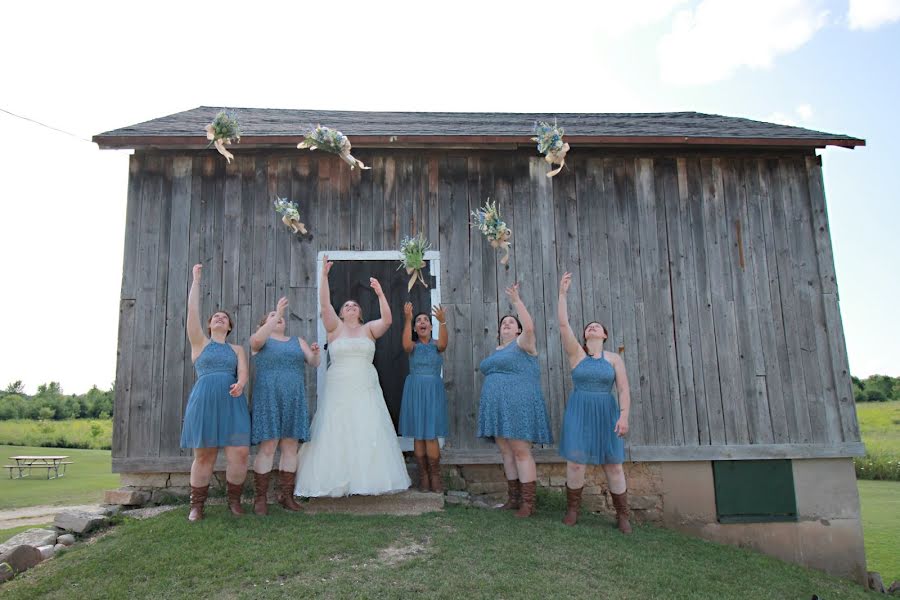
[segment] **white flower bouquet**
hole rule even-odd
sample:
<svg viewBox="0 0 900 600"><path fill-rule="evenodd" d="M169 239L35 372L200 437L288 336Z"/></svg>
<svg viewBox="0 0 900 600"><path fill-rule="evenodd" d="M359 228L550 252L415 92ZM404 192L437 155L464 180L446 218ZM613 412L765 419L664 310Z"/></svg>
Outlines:
<svg viewBox="0 0 900 600"><path fill-rule="evenodd" d="M564 130L555 123L552 125L546 122L535 122L534 129L535 136L531 139L537 142L537 148L540 153L545 155L545 159L550 165L559 164L559 167L547 173L547 177L552 177L558 174L565 165L565 156L569 149L569 144L563 141Z"/></svg>
<svg viewBox="0 0 900 600"><path fill-rule="evenodd" d="M336 154L342 159L349 164L352 169L358 166L361 169L371 169L350 154L351 144L347 136L335 129L319 125L308 129L304 135L304 140L297 147L301 149L307 148L311 150L319 149Z"/></svg>
<svg viewBox="0 0 900 600"><path fill-rule="evenodd" d="M226 159L229 165L234 156L224 147L234 141L240 143L241 132L239 124L235 116L224 111L220 111L212 122L205 127L207 138Z"/></svg>
<svg viewBox="0 0 900 600"><path fill-rule="evenodd" d="M472 219L471 226L478 229L487 239L493 248L505 250L505 254L500 261L502 265L507 265L509 260L511 231L500 217L499 210L497 204L492 202L488 199L485 205L477 210L471 213Z"/></svg>

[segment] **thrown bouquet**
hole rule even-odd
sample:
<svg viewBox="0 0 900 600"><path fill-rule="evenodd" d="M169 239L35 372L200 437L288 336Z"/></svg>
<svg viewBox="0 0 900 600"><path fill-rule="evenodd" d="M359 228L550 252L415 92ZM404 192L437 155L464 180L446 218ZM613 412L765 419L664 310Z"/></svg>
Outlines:
<svg viewBox="0 0 900 600"><path fill-rule="evenodd" d="M295 234L299 233L303 235L307 235L307 230L304 224L300 221L300 217L297 203L284 198L276 197L274 203L275 211L282 215L282 222L292 230Z"/></svg>
<svg viewBox="0 0 900 600"><path fill-rule="evenodd" d="M297 147L300 149L308 148L311 150L319 149L339 155L339 157L349 164L352 169L357 166L361 169L371 169L350 154L351 144L348 138L338 130L323 126L318 125L304 132L304 140Z"/></svg>
<svg viewBox="0 0 900 600"><path fill-rule="evenodd" d="M205 127L207 138L226 159L229 164L234 157L224 146L230 144L233 140L239 143L241 134L238 122L233 114L229 115L225 111L221 111L216 116L214 120Z"/></svg>
<svg viewBox="0 0 900 600"><path fill-rule="evenodd" d="M569 144L563 141L564 130L555 123L551 125L545 122L535 122L534 129L535 136L531 139L537 142L537 148L540 153L545 155L545 159L550 165L559 164L559 167L547 173L547 177L552 177L558 174L565 165L565 156L569 149Z"/></svg>
<svg viewBox="0 0 900 600"><path fill-rule="evenodd" d="M471 213L472 219L471 226L477 228L481 233L485 235L493 248L505 250L505 253L499 262L506 266L509 260L511 231L500 217L499 210L496 203L492 203L489 199L484 206Z"/></svg>
<svg viewBox="0 0 900 600"><path fill-rule="evenodd" d="M412 237L404 237L400 245L401 262L399 269L404 268L411 277L408 284L408 291L411 291L417 279L427 288L428 286L421 272L425 265L425 260L424 258L426 251L430 249L430 245L422 233Z"/></svg>

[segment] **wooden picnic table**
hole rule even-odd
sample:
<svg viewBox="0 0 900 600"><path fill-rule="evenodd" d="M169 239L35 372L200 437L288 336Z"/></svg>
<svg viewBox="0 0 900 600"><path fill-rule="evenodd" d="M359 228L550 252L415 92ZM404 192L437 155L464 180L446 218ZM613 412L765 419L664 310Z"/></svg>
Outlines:
<svg viewBox="0 0 900 600"><path fill-rule="evenodd" d="M69 456L60 455L58 456L43 456L20 455L8 457L11 461L15 461L16 465L5 465L9 472L10 479L18 478L22 478L30 476L33 469L45 469L47 474L47 479L51 479L61 477L65 475L66 466L74 463L66 460Z"/></svg>

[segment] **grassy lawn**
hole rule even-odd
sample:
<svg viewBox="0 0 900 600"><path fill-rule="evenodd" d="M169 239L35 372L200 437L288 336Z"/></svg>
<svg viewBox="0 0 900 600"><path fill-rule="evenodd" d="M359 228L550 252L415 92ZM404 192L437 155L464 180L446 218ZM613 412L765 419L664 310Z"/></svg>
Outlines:
<svg viewBox="0 0 900 600"><path fill-rule="evenodd" d="M859 487L868 569L878 571L882 576L887 585L896 580L900 580L900 482L886 481L858 481Z"/></svg>
<svg viewBox="0 0 900 600"><path fill-rule="evenodd" d="M34 471L34 478L9 479L6 469L0 478L0 510L40 505L73 505L101 502L104 490L119 487L119 476L111 473L111 452L107 450L86 450L0 445L0 457L4 460L3 464L9 464L8 457L16 455L67 455L74 464L68 465L66 475L61 478L49 480L38 475L38 471Z"/></svg>
<svg viewBox="0 0 900 600"><path fill-rule="evenodd" d="M19 419L0 421L0 444L62 448L103 449L110 450L112 435L112 419L74 419L57 421L49 420L33 420Z"/></svg>
<svg viewBox="0 0 900 600"><path fill-rule="evenodd" d="M532 519L520 522L509 513L449 506L445 512L413 517L326 515L293 515L274 508L268 518L231 518L222 506L209 507L207 520L193 525L186 522L186 506L144 522L128 519L90 545L74 549L4 585L4 599L61 598L271 598L296 597L365 598L526 598L733 599L840 598L868 598L860 586L740 548L714 544L655 527L639 527L631 537L621 536L607 519L587 514L576 528L561 526L562 500L552 509L546 506Z"/></svg>
<svg viewBox="0 0 900 600"><path fill-rule="evenodd" d="M900 481L900 400L889 402L857 403L856 408L862 439L865 444L867 455L855 460L858 479L875 479Z"/></svg>

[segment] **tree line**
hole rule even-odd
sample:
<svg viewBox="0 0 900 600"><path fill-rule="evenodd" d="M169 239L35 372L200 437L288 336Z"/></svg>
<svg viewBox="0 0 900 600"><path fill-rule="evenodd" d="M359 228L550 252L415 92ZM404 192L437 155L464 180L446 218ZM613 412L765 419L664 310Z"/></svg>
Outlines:
<svg viewBox="0 0 900 600"><path fill-rule="evenodd" d="M8 384L4 390L0 392L0 420L21 419L50 420L60 420L84 418L108 419L113 415L114 397L112 387L107 390L101 390L95 385L85 394L64 394L59 382L51 382L39 385L36 394L30 396L24 392L24 385L22 381L16 381Z"/></svg>
<svg viewBox="0 0 900 600"><path fill-rule="evenodd" d="M854 398L856 402L881 402L895 400L900 400L900 377L892 377L884 375L874 375L862 380L856 377L851 377L852 381Z"/></svg>

